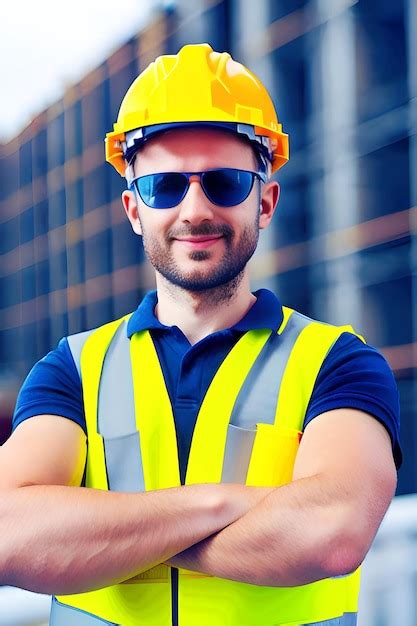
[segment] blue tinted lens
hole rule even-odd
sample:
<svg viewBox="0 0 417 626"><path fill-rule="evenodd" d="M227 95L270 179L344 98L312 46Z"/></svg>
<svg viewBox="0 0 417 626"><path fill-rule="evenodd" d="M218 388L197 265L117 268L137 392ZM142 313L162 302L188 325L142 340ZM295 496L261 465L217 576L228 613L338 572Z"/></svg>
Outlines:
<svg viewBox="0 0 417 626"><path fill-rule="evenodd" d="M163 173L159 174L151 174L140 177L135 181L138 192L141 198L146 205L152 208L171 208L178 205L182 200L185 195L188 188L188 179L186 175L182 173Z"/></svg>
<svg viewBox="0 0 417 626"><path fill-rule="evenodd" d="M213 170L209 170L205 172L195 172L201 177L200 182L206 196L213 204L224 207L234 206L243 202L248 196L251 191L256 174L252 172L229 168L221 168ZM134 182L141 198L146 205L152 208L161 209L174 207L181 203L189 188L189 178L193 173L182 173L170 172L151 174L139 177Z"/></svg>
<svg viewBox="0 0 417 626"><path fill-rule="evenodd" d="M244 201L248 196L252 188L255 174L251 172L241 170L226 168L204 172L201 177L201 184L206 195L211 202L219 206L227 207L237 205Z"/></svg>

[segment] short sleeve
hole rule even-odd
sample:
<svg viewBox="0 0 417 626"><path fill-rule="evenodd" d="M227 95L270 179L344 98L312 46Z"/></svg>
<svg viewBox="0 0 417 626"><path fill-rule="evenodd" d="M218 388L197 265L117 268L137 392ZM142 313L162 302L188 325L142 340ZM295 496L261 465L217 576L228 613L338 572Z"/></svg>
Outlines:
<svg viewBox="0 0 417 626"><path fill-rule="evenodd" d="M398 388L392 371L388 363L379 351L373 347L362 342L357 336L347 332L342 334L332 347L323 363L318 375L307 410L304 427L317 416L327 411L342 408L356 408L372 415L385 426L391 437L394 457L397 469L402 465L402 454L399 439L400 413Z"/></svg>
<svg viewBox="0 0 417 626"><path fill-rule="evenodd" d="M56 348L35 364L26 378L19 392L13 417L12 426L13 430L23 421L36 415L47 414L58 415L72 420L81 426L86 431L81 382L67 339L63 337Z"/></svg>

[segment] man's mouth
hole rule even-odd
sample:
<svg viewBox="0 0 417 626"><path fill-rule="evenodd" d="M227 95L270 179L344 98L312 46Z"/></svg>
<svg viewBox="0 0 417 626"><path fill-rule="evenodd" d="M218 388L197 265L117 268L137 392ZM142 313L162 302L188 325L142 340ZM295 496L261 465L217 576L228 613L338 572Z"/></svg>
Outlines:
<svg viewBox="0 0 417 626"><path fill-rule="evenodd" d="M215 234L211 235L191 236L173 238L180 243L189 247L194 248L205 248L216 243L219 239L223 238L223 235Z"/></svg>

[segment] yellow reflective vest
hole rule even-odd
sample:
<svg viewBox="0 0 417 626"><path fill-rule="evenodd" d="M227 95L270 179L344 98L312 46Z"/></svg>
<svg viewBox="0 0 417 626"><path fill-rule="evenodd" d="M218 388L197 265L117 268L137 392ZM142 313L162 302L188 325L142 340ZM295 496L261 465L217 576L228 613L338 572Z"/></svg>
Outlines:
<svg viewBox="0 0 417 626"><path fill-rule="evenodd" d="M209 387L197 417L189 455L185 484L232 482L256 486L281 486L291 481L306 411L319 370L331 347L343 332L355 333L350 326L337 327L314 320L283 306L283 321L277 333L267 329L251 330L242 335L221 364ZM129 315L94 330L70 336L68 340L82 380L88 441L85 485L90 488L130 492L140 492L180 486L177 440L172 408L155 348L149 331L139 331L128 340L126 327ZM50 626L96 626L100 624L121 624L127 626L300 626L307 624L325 626L356 626L360 571L295 587L269 587L234 581L162 564L120 584L81 594L61 596L53 599Z"/></svg>

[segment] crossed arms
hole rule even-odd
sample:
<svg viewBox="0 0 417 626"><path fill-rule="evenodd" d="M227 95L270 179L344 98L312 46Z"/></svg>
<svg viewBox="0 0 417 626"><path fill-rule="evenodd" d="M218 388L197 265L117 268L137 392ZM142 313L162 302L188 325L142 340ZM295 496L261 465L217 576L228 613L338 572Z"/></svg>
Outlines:
<svg viewBox="0 0 417 626"><path fill-rule="evenodd" d="M0 450L0 584L8 584L45 593L66 594L92 590L125 580L162 562L209 574L259 585L292 586L353 571L363 560L395 491L396 475L389 436L385 428L374 418L359 410L339 409L318 416L307 426L299 449L292 483L276 489L248 487L235 484L202 484L135 494L106 492L79 487L85 462L86 447L83 429L69 420L49 415L38 416L22 423Z"/></svg>

